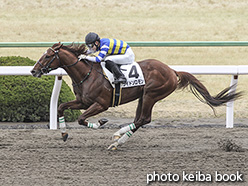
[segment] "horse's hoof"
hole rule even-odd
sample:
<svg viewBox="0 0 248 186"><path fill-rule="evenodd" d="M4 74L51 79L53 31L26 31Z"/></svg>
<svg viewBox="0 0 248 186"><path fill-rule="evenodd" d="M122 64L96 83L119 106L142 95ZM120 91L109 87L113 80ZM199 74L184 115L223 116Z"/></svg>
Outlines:
<svg viewBox="0 0 248 186"><path fill-rule="evenodd" d="M112 144L108 147L108 150L117 150L118 143L116 142Z"/></svg>
<svg viewBox="0 0 248 186"><path fill-rule="evenodd" d="M110 149L108 149L113 151L118 149L117 148L117 147L113 147Z"/></svg>
<svg viewBox="0 0 248 186"><path fill-rule="evenodd" d="M66 141L68 137L68 133L62 133L62 138L64 142Z"/></svg>
<svg viewBox="0 0 248 186"><path fill-rule="evenodd" d="M98 121L100 125L101 126L108 122L108 119L104 118L103 118L99 120Z"/></svg>
<svg viewBox="0 0 248 186"><path fill-rule="evenodd" d="M119 140L121 136L119 135L114 135L112 138L113 141L118 141Z"/></svg>

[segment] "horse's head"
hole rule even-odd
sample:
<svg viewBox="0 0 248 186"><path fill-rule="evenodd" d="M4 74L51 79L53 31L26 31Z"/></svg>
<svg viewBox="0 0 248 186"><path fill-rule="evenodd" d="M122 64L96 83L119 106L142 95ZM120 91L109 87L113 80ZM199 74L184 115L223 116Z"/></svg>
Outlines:
<svg viewBox="0 0 248 186"><path fill-rule="evenodd" d="M34 77L40 77L44 74L46 74L50 72L52 70L56 69L61 66L60 61L60 59L58 54L60 49L63 45L64 44L58 43L56 44L55 44L46 51L37 62L34 66L31 72Z"/></svg>

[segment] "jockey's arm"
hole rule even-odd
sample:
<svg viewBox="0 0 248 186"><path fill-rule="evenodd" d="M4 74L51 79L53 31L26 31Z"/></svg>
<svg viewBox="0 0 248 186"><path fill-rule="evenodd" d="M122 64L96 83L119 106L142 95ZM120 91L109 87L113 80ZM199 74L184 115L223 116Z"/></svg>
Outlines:
<svg viewBox="0 0 248 186"><path fill-rule="evenodd" d="M86 52L87 55L89 55L93 53L94 53L96 52L90 49L89 48Z"/></svg>
<svg viewBox="0 0 248 186"><path fill-rule="evenodd" d="M99 55L95 57L91 56L86 56L86 59L93 62L98 62L99 63L103 60L107 53L109 48L107 47L102 47L99 54L97 54Z"/></svg>

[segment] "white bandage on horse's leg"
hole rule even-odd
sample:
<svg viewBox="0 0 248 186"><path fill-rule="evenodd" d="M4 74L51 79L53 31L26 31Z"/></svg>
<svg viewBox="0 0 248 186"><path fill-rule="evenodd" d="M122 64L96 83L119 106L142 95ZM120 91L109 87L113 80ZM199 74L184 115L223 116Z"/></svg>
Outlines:
<svg viewBox="0 0 248 186"><path fill-rule="evenodd" d="M87 124L88 128L98 129L100 126L100 124L98 123L92 123L88 122L88 126Z"/></svg>
<svg viewBox="0 0 248 186"><path fill-rule="evenodd" d="M121 136L123 134L136 128L135 124L133 123L127 126L123 127L114 134L114 136Z"/></svg>
<svg viewBox="0 0 248 186"><path fill-rule="evenodd" d="M117 140L118 144L123 144L124 143L132 136L133 132L131 131L126 132L118 141Z"/></svg>
<svg viewBox="0 0 248 186"><path fill-rule="evenodd" d="M116 150L118 145L124 144L133 134L134 133L130 130L131 131L127 131L122 137L117 140L107 148L110 150Z"/></svg>
<svg viewBox="0 0 248 186"><path fill-rule="evenodd" d="M64 116L60 117L59 118L59 127L62 133L65 133L66 129L66 126Z"/></svg>

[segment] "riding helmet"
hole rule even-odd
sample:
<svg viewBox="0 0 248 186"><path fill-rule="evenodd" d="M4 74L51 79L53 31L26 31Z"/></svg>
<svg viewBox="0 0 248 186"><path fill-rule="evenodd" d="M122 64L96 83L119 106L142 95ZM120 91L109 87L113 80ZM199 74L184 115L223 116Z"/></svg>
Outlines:
<svg viewBox="0 0 248 186"><path fill-rule="evenodd" d="M93 43L95 43L95 41L99 41L100 43L100 37L98 36L99 35L93 32L91 32L87 34L85 38L85 41L86 45Z"/></svg>

